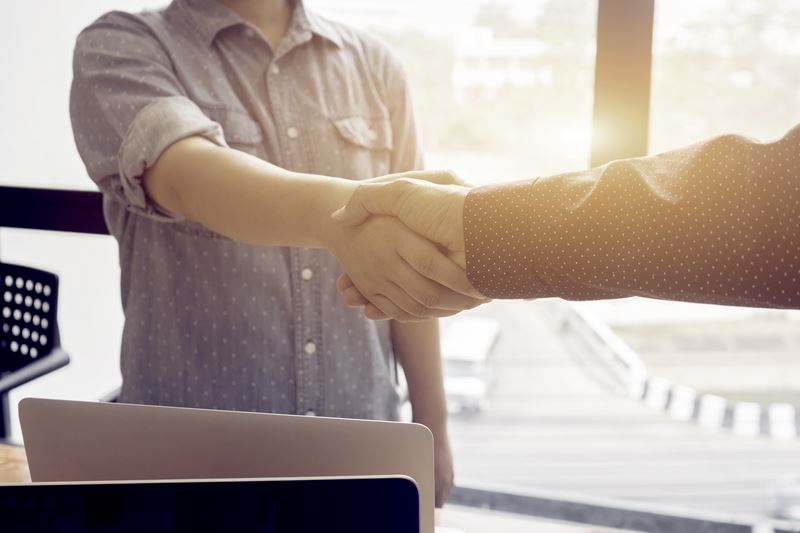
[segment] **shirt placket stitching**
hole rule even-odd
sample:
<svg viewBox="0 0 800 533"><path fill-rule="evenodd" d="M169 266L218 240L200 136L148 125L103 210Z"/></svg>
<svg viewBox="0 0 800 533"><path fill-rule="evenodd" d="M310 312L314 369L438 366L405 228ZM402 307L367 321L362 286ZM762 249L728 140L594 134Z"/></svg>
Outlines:
<svg viewBox="0 0 800 533"><path fill-rule="evenodd" d="M321 295L319 275L314 276L309 280L303 280L299 272L304 268L312 268L312 272L319 270L314 251L292 247L289 256L294 304L295 337L296 397L295 412L304 413L310 411L321 412L324 405L323 389L324 379L320 357L323 351L321 326ZM278 89L273 80L267 82L267 89L274 111L285 158L284 165L295 170L306 170L313 155L308 138L310 126L304 119L302 113L297 113L289 120L287 111L280 114L279 110L291 110L298 109L291 91ZM296 54L301 52L293 49L306 43L299 35L293 34L288 37L288 44L278 49L280 53L271 58L270 67L290 52ZM295 127L300 134L298 138L287 139L289 127ZM305 353L305 347L310 341L317 348L312 354ZM269 69L265 75L269 78Z"/></svg>

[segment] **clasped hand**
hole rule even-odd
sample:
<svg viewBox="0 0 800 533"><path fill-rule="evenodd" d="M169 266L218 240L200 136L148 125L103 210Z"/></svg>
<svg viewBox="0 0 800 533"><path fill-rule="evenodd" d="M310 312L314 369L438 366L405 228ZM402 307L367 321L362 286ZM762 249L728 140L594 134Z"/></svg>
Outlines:
<svg viewBox="0 0 800 533"><path fill-rule="evenodd" d="M434 317L445 317L489 301L471 285L466 276L463 224L463 209L469 187L452 172L420 172L391 175L359 184L345 206L333 213L334 225L347 237L336 240L342 244L340 248L332 250L339 259L345 272L337 281L337 288L348 306L364 308L365 317L375 320L390 318L401 321L416 321Z"/></svg>

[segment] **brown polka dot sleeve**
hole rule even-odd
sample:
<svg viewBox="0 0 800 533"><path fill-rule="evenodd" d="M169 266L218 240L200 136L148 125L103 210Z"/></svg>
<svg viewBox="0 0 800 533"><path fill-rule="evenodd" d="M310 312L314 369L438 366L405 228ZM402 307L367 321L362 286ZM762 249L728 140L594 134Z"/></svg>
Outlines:
<svg viewBox="0 0 800 533"><path fill-rule="evenodd" d="M757 307L800 308L800 125L775 142L761 143L732 134L660 155L612 162L600 168L522 182L477 188L468 195L465 206L464 225L468 275L474 286L492 298L523 298L556 297L579 300L634 296Z"/></svg>

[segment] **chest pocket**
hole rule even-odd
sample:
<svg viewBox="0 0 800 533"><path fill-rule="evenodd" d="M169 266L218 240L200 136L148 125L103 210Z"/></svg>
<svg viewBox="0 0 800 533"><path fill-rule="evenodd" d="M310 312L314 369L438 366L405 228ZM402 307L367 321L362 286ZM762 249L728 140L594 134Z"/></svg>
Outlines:
<svg viewBox="0 0 800 533"><path fill-rule="evenodd" d="M247 112L233 108L202 103L198 103L204 113L212 120L218 123L222 128L226 142L232 147L252 154L257 155L263 142L262 130L259 124L251 118Z"/></svg>
<svg viewBox="0 0 800 533"><path fill-rule="evenodd" d="M371 118L363 116L351 116L333 120L333 125L340 139L342 159L342 175L362 179L383 175L389 172L390 162L393 145L391 125L388 118Z"/></svg>

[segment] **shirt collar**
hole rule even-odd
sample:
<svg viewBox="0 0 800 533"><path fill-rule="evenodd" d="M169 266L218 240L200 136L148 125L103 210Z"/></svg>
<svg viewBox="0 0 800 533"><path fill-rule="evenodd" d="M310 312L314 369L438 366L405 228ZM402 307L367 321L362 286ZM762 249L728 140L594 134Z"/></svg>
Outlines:
<svg viewBox="0 0 800 533"><path fill-rule="evenodd" d="M211 45L219 32L229 27L241 24L246 25L246 21L235 12L218 0L175 0L179 4L183 4L191 21L207 45ZM343 45L341 38L332 24L315 13L306 10L302 0L294 0L294 7L284 40L289 42L280 44L282 49L287 45L295 45L310 40L312 34L323 38L339 47Z"/></svg>
<svg viewBox="0 0 800 533"><path fill-rule="evenodd" d="M308 26L312 33L321 37L329 41L338 47L342 47L343 43L340 34L330 21L323 18L316 13L305 9L302 0L298 0L295 10L308 21Z"/></svg>

